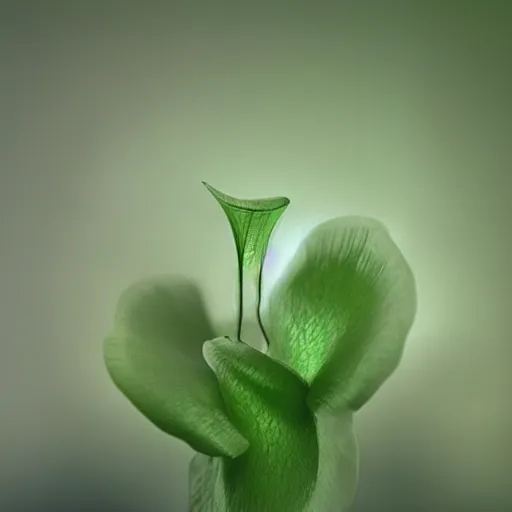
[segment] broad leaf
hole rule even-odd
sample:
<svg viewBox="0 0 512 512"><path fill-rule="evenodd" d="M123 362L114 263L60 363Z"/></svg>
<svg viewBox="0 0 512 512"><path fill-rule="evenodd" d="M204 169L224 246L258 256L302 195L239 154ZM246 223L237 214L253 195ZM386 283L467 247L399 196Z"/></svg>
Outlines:
<svg viewBox="0 0 512 512"><path fill-rule="evenodd" d="M287 270L272 291L263 321L271 341L269 354L295 369L312 387L309 402L314 410L321 407L358 409L370 398L396 367L402 354L404 343L415 316L416 296L413 274L400 251L383 225L372 219L358 217L335 218L314 228L302 244Z"/></svg>
<svg viewBox="0 0 512 512"><path fill-rule="evenodd" d="M230 417L250 444L248 450L236 459L222 459L221 490L224 496L224 510L231 512L259 512L264 510L286 512L300 512L308 502L315 485L318 467L318 444L314 417L306 403L308 391L306 383L290 369L243 343L234 342L226 338L218 338L204 344L204 354L208 363L216 373Z"/></svg>
<svg viewBox="0 0 512 512"><path fill-rule="evenodd" d="M104 343L104 357L109 372L116 385L139 410L161 430L186 442L197 451L214 456L236 457L247 449L248 443L228 419L215 375L202 358L202 346L205 340L211 339L213 332L205 312L201 297L195 285L182 278L171 277L167 278L155 278L136 283L127 289L118 302L114 326Z"/></svg>

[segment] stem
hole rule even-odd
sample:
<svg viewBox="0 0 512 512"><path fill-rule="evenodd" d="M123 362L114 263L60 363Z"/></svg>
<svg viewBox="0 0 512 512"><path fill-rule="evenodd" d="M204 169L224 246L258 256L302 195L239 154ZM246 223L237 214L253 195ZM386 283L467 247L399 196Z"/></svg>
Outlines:
<svg viewBox="0 0 512 512"><path fill-rule="evenodd" d="M243 315L244 309L244 278L243 267L240 255L238 255L238 282L239 286L238 301L239 302L237 324L237 329L236 340L241 341L242 326L244 314Z"/></svg>
<svg viewBox="0 0 512 512"><path fill-rule="evenodd" d="M261 265L239 269L239 297L238 310L239 316L237 324L237 336L240 341L248 342L248 340L255 341L254 337L263 337L266 343L266 337L262 329L262 324L260 316L261 292ZM258 333L254 332L254 327L258 327L261 332Z"/></svg>
<svg viewBox="0 0 512 512"><path fill-rule="evenodd" d="M261 307L262 287L262 283L263 265L260 265L258 273L257 282L257 296L256 309L257 321L260 329L265 341L267 350L269 346L269 339L267 334L262 323L261 316Z"/></svg>

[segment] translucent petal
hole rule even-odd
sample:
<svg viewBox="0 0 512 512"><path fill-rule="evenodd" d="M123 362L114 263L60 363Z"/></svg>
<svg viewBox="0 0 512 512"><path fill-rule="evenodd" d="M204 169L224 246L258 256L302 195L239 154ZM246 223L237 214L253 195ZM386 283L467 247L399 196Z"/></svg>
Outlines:
<svg viewBox="0 0 512 512"><path fill-rule="evenodd" d="M278 197L259 199L239 199L223 193L208 184L203 182L205 186L212 194L224 210L232 229L240 262L245 269L261 264L266 252L270 236L277 222L291 201L285 197Z"/></svg>
<svg viewBox="0 0 512 512"><path fill-rule="evenodd" d="M358 447L353 427L352 412L347 410L334 413L324 411L317 413L317 427L320 453L318 478L312 498L305 512L344 512L349 511L356 493L358 477Z"/></svg>
<svg viewBox="0 0 512 512"><path fill-rule="evenodd" d="M193 456L190 463L189 472L189 512L216 512L214 494L219 466L221 459L198 453Z"/></svg>
<svg viewBox="0 0 512 512"><path fill-rule="evenodd" d="M228 419L215 375L203 359L202 346L205 340L210 339L213 333L205 311L201 296L196 286L183 278L169 277L150 279L136 283L123 293L118 303L114 326L104 342L104 357L109 372L116 385L135 406L160 429L183 440L196 450L209 455L235 457L247 449L248 443Z"/></svg>
<svg viewBox="0 0 512 512"><path fill-rule="evenodd" d="M231 226L237 252L239 285L238 290L238 315L236 331L236 338L245 340L248 335L246 326L249 322L256 323L265 338L265 334L260 319L260 314L262 265L268 246L269 240L277 222L289 204L289 199L285 197L279 197L249 200L239 199L223 193L208 184L203 182L205 186L216 199L224 211Z"/></svg>
<svg viewBox="0 0 512 512"><path fill-rule="evenodd" d="M406 261L385 227L376 220L359 217L344 217L330 220L316 227L305 239L287 270L273 290L263 320L270 342L269 354L295 369L312 387L309 401L314 411L322 406L357 409L367 401L397 366L416 312L416 295L414 277Z"/></svg>
<svg viewBox="0 0 512 512"><path fill-rule="evenodd" d="M219 338L205 343L204 350L205 359L216 373L230 417L250 443L249 449L241 456L233 460L222 459L222 477L219 481L224 495L224 510L231 512L252 512L267 511L294 512L301 511L309 499L314 488L318 469L318 444L314 417L307 405L308 386L294 372L244 343L234 342L226 338Z"/></svg>

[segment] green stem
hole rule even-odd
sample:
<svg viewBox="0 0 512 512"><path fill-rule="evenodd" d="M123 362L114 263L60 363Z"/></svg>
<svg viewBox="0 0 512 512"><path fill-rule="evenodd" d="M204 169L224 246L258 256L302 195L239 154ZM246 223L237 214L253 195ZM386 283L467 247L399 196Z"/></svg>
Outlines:
<svg viewBox="0 0 512 512"><path fill-rule="evenodd" d="M257 299L256 308L257 322L264 338L266 345L267 350L269 346L269 339L261 320L261 309L262 287L262 274L263 266L261 266L258 273L257 284Z"/></svg>
<svg viewBox="0 0 512 512"><path fill-rule="evenodd" d="M244 316L244 274L243 269L242 262L240 257L238 257L238 279L239 283L238 304L237 330L236 339L241 342L242 325Z"/></svg>

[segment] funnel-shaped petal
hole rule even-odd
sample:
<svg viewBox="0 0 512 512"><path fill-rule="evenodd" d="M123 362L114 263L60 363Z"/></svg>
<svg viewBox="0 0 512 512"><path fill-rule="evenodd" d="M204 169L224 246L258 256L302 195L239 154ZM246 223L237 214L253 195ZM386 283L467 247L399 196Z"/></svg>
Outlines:
<svg viewBox="0 0 512 512"><path fill-rule="evenodd" d="M260 266L267 250L270 236L278 220L290 202L287 197L279 197L249 200L236 198L223 193L204 182L205 187L209 190L222 207L230 223L233 232L239 260L243 268L251 268Z"/></svg>
<svg viewBox="0 0 512 512"><path fill-rule="evenodd" d="M264 330L260 318L261 284L262 265L273 229L290 202L288 198L282 197L248 200L239 199L225 194L203 182L205 186L211 193L222 207L231 225L237 252L238 263L239 295L238 299L239 303L237 324L237 338L241 339L244 322L255 320L266 339Z"/></svg>

